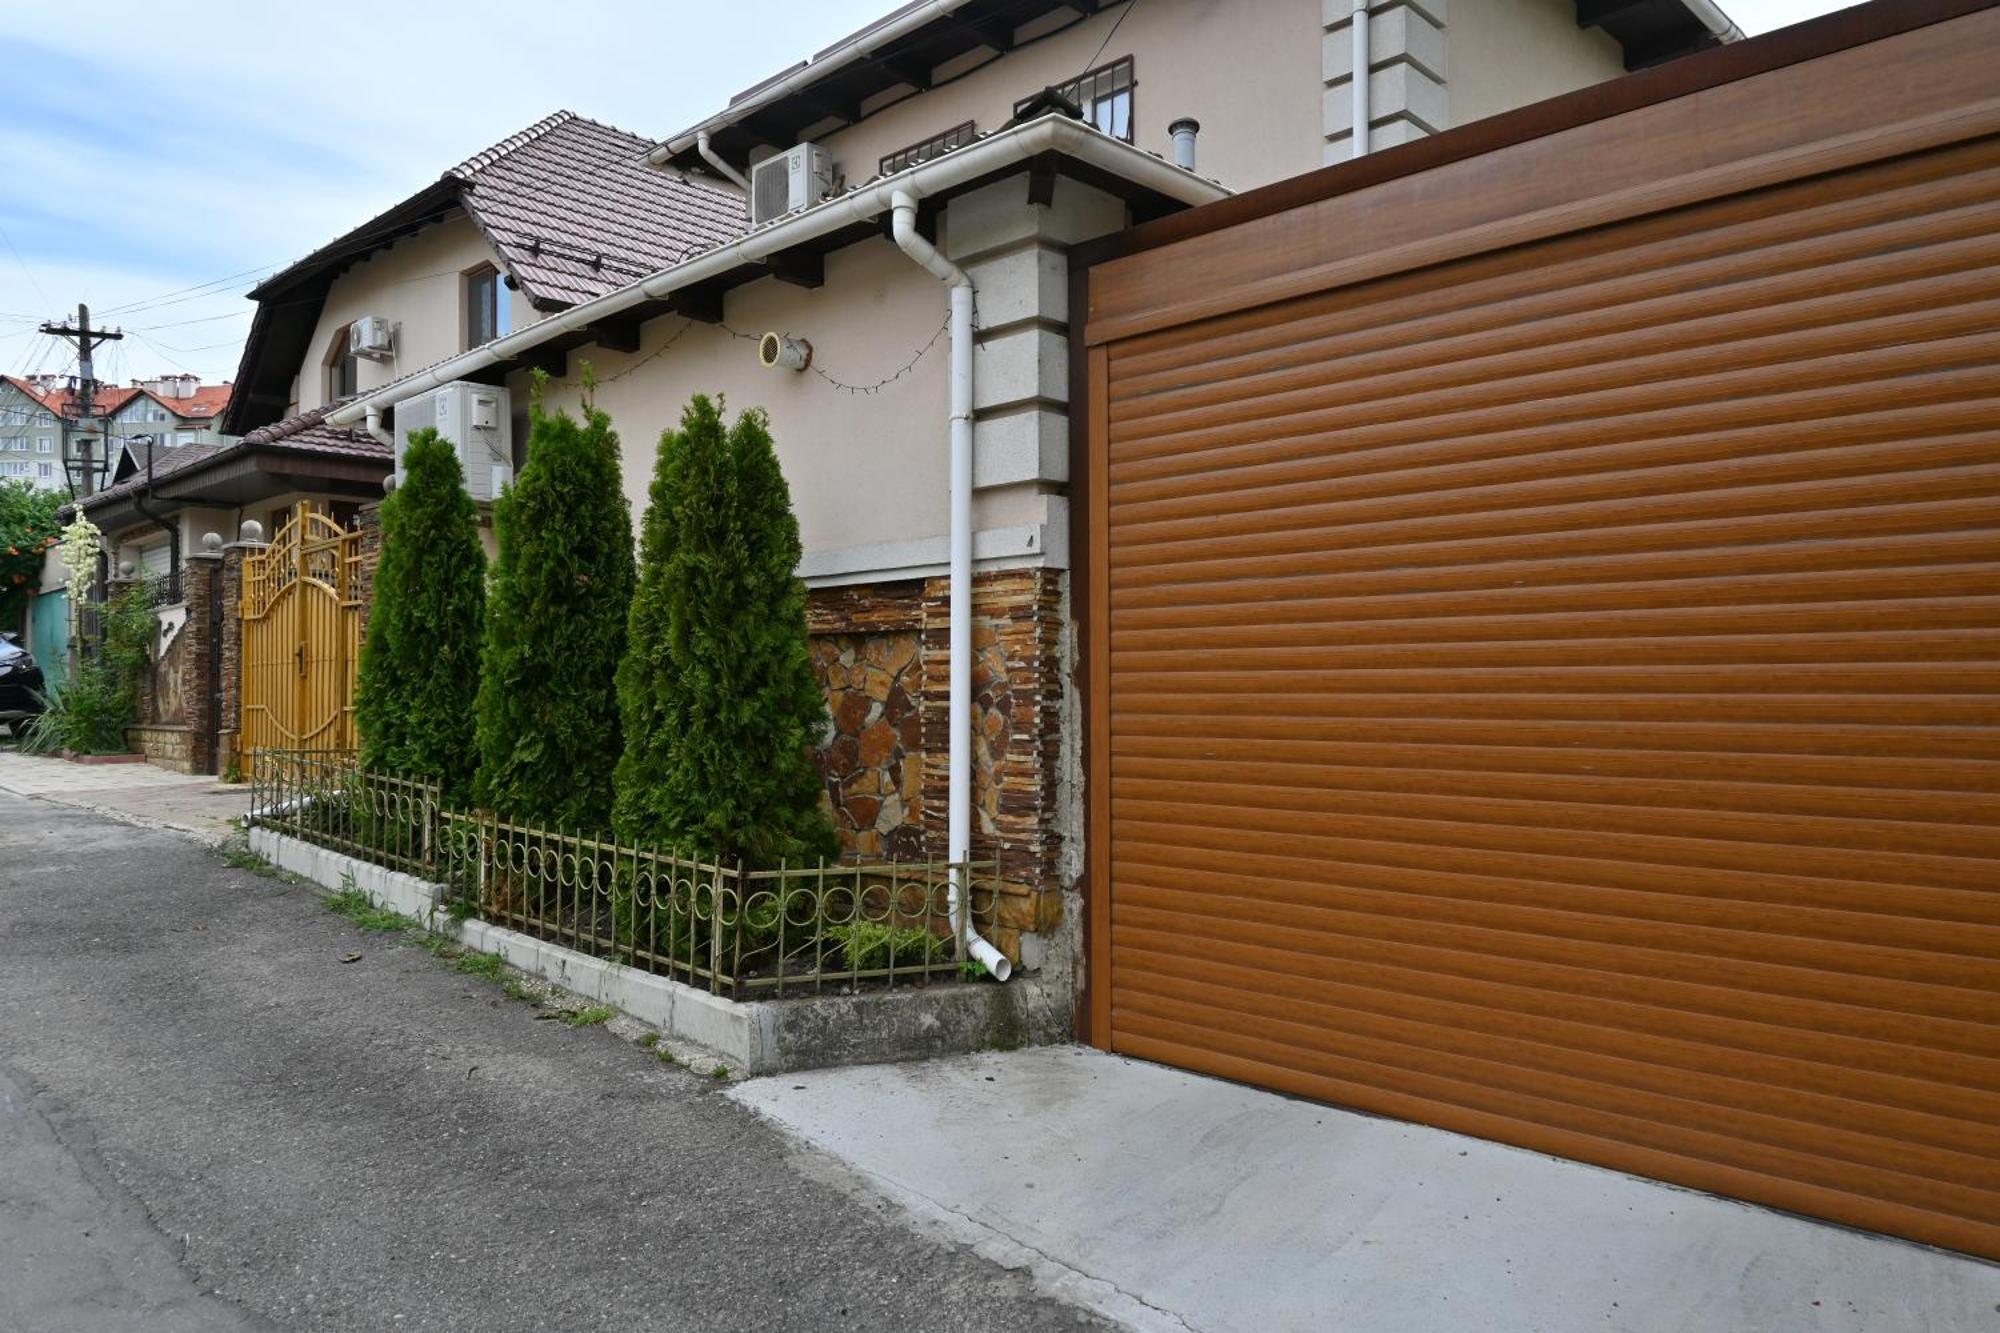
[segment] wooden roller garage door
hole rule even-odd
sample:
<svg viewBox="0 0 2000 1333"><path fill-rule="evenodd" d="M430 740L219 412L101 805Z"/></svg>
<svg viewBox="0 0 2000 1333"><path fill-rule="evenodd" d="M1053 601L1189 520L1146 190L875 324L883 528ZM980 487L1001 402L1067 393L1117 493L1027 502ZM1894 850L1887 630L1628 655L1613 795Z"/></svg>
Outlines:
<svg viewBox="0 0 2000 1333"><path fill-rule="evenodd" d="M1104 343L1095 352L1099 444L1098 824L1109 895L1107 1043L1117 1050L2000 1257L2000 448L2000 142L1988 137L1883 160Z"/></svg>

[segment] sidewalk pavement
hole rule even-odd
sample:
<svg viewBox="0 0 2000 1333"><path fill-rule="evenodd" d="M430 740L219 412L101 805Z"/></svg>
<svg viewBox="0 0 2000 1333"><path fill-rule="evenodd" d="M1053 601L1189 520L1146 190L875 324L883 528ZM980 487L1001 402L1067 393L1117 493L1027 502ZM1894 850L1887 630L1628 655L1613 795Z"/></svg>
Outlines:
<svg viewBox="0 0 2000 1333"><path fill-rule="evenodd" d="M108 815L138 825L189 833L209 843L220 843L234 834L236 821L249 810L250 792L247 784L224 785L211 776L186 776L141 763L84 764L0 748L0 792L57 803Z"/></svg>
<svg viewBox="0 0 2000 1333"><path fill-rule="evenodd" d="M1076 1047L768 1077L743 1083L730 1093L985 1257L1030 1269L1044 1287L1143 1330L1354 1330L1358 1333L1579 1333L1946 1333L2000 1330L2000 1266L1425 1127L1370 1117Z"/></svg>

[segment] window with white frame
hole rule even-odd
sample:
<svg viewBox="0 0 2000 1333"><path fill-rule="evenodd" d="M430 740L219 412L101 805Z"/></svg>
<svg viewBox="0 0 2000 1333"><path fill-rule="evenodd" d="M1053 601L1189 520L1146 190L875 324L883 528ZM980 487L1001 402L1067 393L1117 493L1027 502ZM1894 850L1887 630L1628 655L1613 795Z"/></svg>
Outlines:
<svg viewBox="0 0 2000 1333"><path fill-rule="evenodd" d="M10 461L0 464L0 474L17 477L24 477L30 474L30 464L26 461Z"/></svg>
<svg viewBox="0 0 2000 1333"><path fill-rule="evenodd" d="M52 413L46 410L42 410L37 413L35 419L35 425L43 427L47 427L55 425Z"/></svg>
<svg viewBox="0 0 2000 1333"><path fill-rule="evenodd" d="M36 440L36 453L49 454L53 452L53 437L43 436Z"/></svg>
<svg viewBox="0 0 2000 1333"><path fill-rule="evenodd" d="M1134 97L1136 84L1133 57L1127 56L1087 72L1070 82L1054 86L1053 91L1077 105L1084 119L1102 132L1129 143L1134 141ZM1023 113L1034 99L1026 98L1016 104L1016 115Z"/></svg>
<svg viewBox="0 0 2000 1333"><path fill-rule="evenodd" d="M53 464L48 462L42 462L37 464L37 474L40 479L48 480L53 478Z"/></svg>

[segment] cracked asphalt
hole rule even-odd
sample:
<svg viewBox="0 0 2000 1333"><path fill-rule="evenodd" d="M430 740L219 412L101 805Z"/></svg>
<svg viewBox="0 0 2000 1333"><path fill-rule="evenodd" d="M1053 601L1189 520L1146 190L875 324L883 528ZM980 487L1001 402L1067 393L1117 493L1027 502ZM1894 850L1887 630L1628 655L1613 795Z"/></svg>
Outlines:
<svg viewBox="0 0 2000 1333"><path fill-rule="evenodd" d="M603 1028L566 1029L407 944L359 932L321 907L316 890L238 871L195 842L56 805L0 794L0 1329L39 1333L264 1329L529 1330L1020 1330L1104 1328L1095 1318L1037 1294L1026 1277L920 1229L725 1095L714 1081L662 1064Z"/></svg>

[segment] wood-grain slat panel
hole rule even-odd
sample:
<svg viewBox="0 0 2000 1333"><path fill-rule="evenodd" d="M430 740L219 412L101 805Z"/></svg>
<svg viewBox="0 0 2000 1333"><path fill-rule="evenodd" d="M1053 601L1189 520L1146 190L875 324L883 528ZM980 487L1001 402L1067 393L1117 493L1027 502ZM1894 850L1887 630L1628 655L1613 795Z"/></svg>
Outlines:
<svg viewBox="0 0 2000 1333"><path fill-rule="evenodd" d="M1094 1032L1112 1048L2000 1256L2000 524L2000 102L1935 31L1898 37L1898 51L1953 63L1958 93L1870 91L1899 112L1865 128L1813 78L1722 140L1659 145L1671 180L1633 169L1639 112L1512 155L1541 164L1524 180L1474 160L1451 165L1452 218L1392 220L1447 181L1390 182L1314 208L1390 224L1349 251L1351 235L1278 215L1169 246L1200 292L1147 287L1166 250L1110 261L1090 273L1090 763ZM1758 104L1736 86L1716 106Z"/></svg>
<svg viewBox="0 0 2000 1333"><path fill-rule="evenodd" d="M1499 1060L1561 1078L1581 1063L1594 1064L1602 1081L1639 1096L1602 1099L1652 1109L1652 1097L1672 1102L1694 1101L1747 1112L1737 1130L1783 1146L1797 1136L1797 1121L1817 1125L1838 1143L1841 1157L1991 1190L2000 1189L2000 1164L1983 1154L1990 1135L1984 1123L1962 1116L1936 1114L1847 1096L1853 1080L1838 1083L1839 1092L1815 1091L1786 1083L1784 1061L1757 1057L1737 1058L1685 1040L1640 1038L1628 1031L1573 1019L1543 1021L1515 1013L1507 1023L1485 1006L1413 995L1388 998L1370 987L1330 981L1308 988L1273 986L1276 974L1120 944L1114 948L1114 962L1126 968L1131 994L1158 1002L1192 1001L1246 1016L1308 1024L1351 1050L1344 1038L1372 1040L1452 1057ZM1976 1107L1981 1116L1992 1109L1990 1097ZM1928 1098L1935 1088L1919 1085Z"/></svg>
<svg viewBox="0 0 2000 1333"><path fill-rule="evenodd" d="M1172 935L1183 942L1179 951L1204 956L1243 956L1270 973L1307 983L1350 975L1354 966L1374 962L1398 967L1403 978L1423 979L1417 993L1473 999L1494 983L1534 990L1541 1000L1523 1002L1528 1011L1589 1016L1611 1001L1658 1009L1670 1031L1708 1031L1712 1019L1757 1049L1809 1052L1801 1057L1923 1081L2000 1094L2000 1054L1993 1050L1981 1015L1910 1014L1900 1005L1863 1005L1854 994L1795 994L1779 986L1802 980L1764 968L1726 962L1697 972L1655 950L1614 956L1557 941L1517 941L1490 933L1469 932L1440 939L1393 918L1378 920L1360 913L1344 919L1247 901L1241 910L1222 915L1200 889L1174 890L1149 887L1135 900L1121 900L1116 909L1118 926ZM1780 1029L1787 1036L1755 1035L1766 1026Z"/></svg>
<svg viewBox="0 0 2000 1333"><path fill-rule="evenodd" d="M1634 1036L1647 1039L1652 1057L1672 1066L1726 1071L1738 1077L1763 1077L1787 1087L1878 1105L1918 1110L1946 1146L1976 1147L2000 1116L2000 1061L1950 1056L1945 1068L1917 1067L1901 1045L1772 1021L1773 1014L1750 1019L1634 998L1615 974L1570 969L1561 990L1549 987L1546 973L1492 968L1488 959L1438 949L1414 950L1392 944L1330 955L1317 949L1287 949L1283 932L1237 939L1188 932L1183 914L1134 907L1121 918L1118 952L1147 955L1137 967L1159 978L1210 977L1263 994L1304 1001L1336 992L1353 1007L1385 1013L1435 1013L1470 1031L1542 1033L1549 1042L1630 1053ZM1440 972L1455 978L1449 988L1436 985ZM1597 993L1578 995L1595 980Z"/></svg>
<svg viewBox="0 0 2000 1333"><path fill-rule="evenodd" d="M1356 327L1355 309L1387 307L1411 318L1493 306L1522 291L1539 290L1553 301L1567 301L1572 290L1613 305L1679 293L1687 284L1686 268L1698 265L1702 282L1736 282L1832 265L1856 253L1887 252L1959 235L1957 211L1991 204L2000 167L2000 138L1986 138L1866 166L1838 176L1812 178L1709 204L1702 211L1703 225L1690 226L1679 212L1638 219L1622 227L1567 237L1560 247L1544 247L1533 266L1523 266L1512 252L1489 253L1336 288L1277 307L1263 306L1120 341L1113 385L1139 393L1190 373L1240 374L1245 357ZM1543 317L1552 309L1534 308L1509 312L1522 320Z"/></svg>

